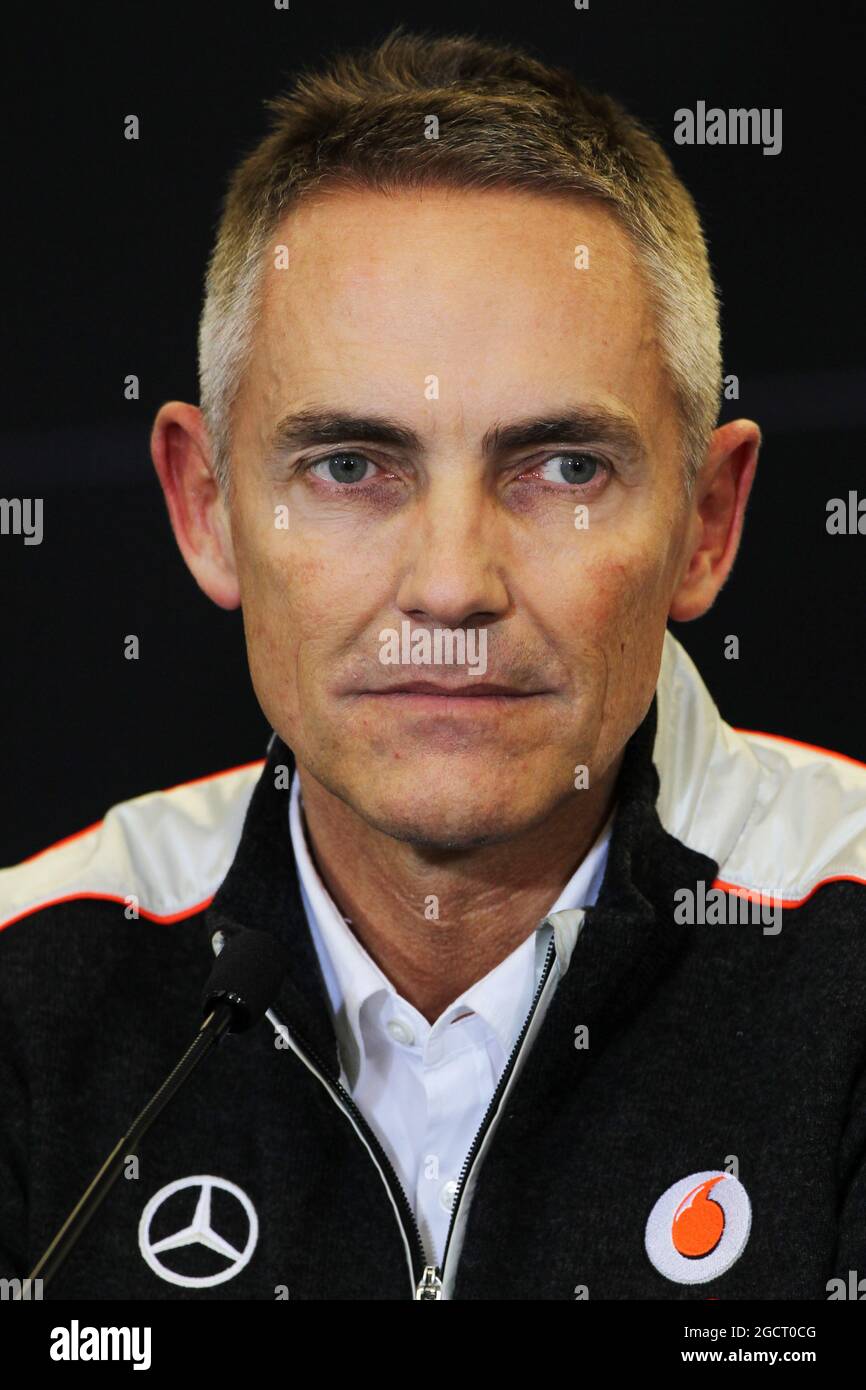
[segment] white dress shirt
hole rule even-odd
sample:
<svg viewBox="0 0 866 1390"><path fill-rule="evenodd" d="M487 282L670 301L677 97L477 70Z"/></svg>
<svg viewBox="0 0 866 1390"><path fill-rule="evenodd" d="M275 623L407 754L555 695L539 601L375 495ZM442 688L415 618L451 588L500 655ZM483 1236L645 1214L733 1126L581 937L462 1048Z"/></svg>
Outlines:
<svg viewBox="0 0 866 1390"><path fill-rule="evenodd" d="M550 926L536 927L506 958L459 996L432 1024L399 994L356 937L326 889L311 858L305 832L299 778L295 772L290 799L290 829L303 903L328 992L341 1061L341 1081L381 1142L403 1186L416 1217L429 1262L440 1266L459 1174L532 1003L552 933ZM595 902L603 877L614 813L549 911L589 906Z"/></svg>

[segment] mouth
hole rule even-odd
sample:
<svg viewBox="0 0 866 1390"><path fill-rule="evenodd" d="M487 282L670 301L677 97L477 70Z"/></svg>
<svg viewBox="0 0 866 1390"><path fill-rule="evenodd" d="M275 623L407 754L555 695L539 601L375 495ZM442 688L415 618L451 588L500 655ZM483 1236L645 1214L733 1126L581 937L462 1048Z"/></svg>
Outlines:
<svg viewBox="0 0 866 1390"><path fill-rule="evenodd" d="M480 682L457 684L426 681L411 681L359 692L357 697L375 701L394 710L403 709L408 712L441 714L470 713L478 714L515 708L550 693L545 690L523 690L498 683Z"/></svg>
<svg viewBox="0 0 866 1390"><path fill-rule="evenodd" d="M538 691L525 691L504 685L487 682L476 682L460 684L425 681L400 682L380 689L361 692L366 695L382 696L419 695L446 698L488 698L492 697L527 698L542 692Z"/></svg>

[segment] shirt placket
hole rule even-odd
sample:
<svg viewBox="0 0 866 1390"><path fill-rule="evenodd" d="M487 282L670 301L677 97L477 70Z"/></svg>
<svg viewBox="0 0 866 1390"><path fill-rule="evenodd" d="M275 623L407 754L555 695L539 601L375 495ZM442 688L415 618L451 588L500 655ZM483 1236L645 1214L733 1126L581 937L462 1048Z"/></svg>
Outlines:
<svg viewBox="0 0 866 1390"><path fill-rule="evenodd" d="M476 1128L475 1118L484 1099L495 1083L490 1053L492 1038L491 1031L479 1014L446 1022L429 1037L420 1060L419 1077L424 1090L427 1117L416 1189L416 1209L425 1238L440 1260L450 1219L451 1206L468 1145ZM455 1014L466 1013L465 1007L455 1010Z"/></svg>

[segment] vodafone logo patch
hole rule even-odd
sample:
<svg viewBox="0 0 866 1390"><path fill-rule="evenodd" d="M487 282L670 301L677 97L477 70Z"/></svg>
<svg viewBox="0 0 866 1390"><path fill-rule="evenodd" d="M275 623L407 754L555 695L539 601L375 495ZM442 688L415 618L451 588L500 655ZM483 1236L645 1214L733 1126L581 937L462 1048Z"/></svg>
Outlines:
<svg viewBox="0 0 866 1390"><path fill-rule="evenodd" d="M739 1258L748 1240L751 1221L751 1208L748 1196L741 1182L726 1172L710 1170L689 1175L668 1188L656 1202L648 1218L645 1235L646 1250L653 1265L663 1276L677 1283L690 1284L704 1283L721 1275Z"/></svg>

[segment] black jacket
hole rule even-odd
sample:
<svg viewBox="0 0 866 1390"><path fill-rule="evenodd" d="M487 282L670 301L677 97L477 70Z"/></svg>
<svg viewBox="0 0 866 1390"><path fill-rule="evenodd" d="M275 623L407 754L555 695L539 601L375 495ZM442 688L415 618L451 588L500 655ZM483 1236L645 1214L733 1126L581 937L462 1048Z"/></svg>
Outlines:
<svg viewBox="0 0 866 1390"><path fill-rule="evenodd" d="M605 878L595 907L561 916L535 1004L463 1170L443 1270L427 1269L410 1207L380 1146L340 1085L337 1045L318 963L300 900L288 829L287 748L274 736L265 762L116 806L99 825L0 875L0 1276L26 1275L129 1122L192 1040L217 938L253 926L281 937L292 961L272 1013L245 1036L226 1038L162 1115L45 1295L56 1298L409 1299L419 1286L455 1299L825 1299L853 1270L866 1277L866 769L834 754L728 728L681 647L668 635L657 695L626 750ZM783 904L780 919L752 920L749 895L771 893ZM708 896L727 921L688 921Z"/></svg>

